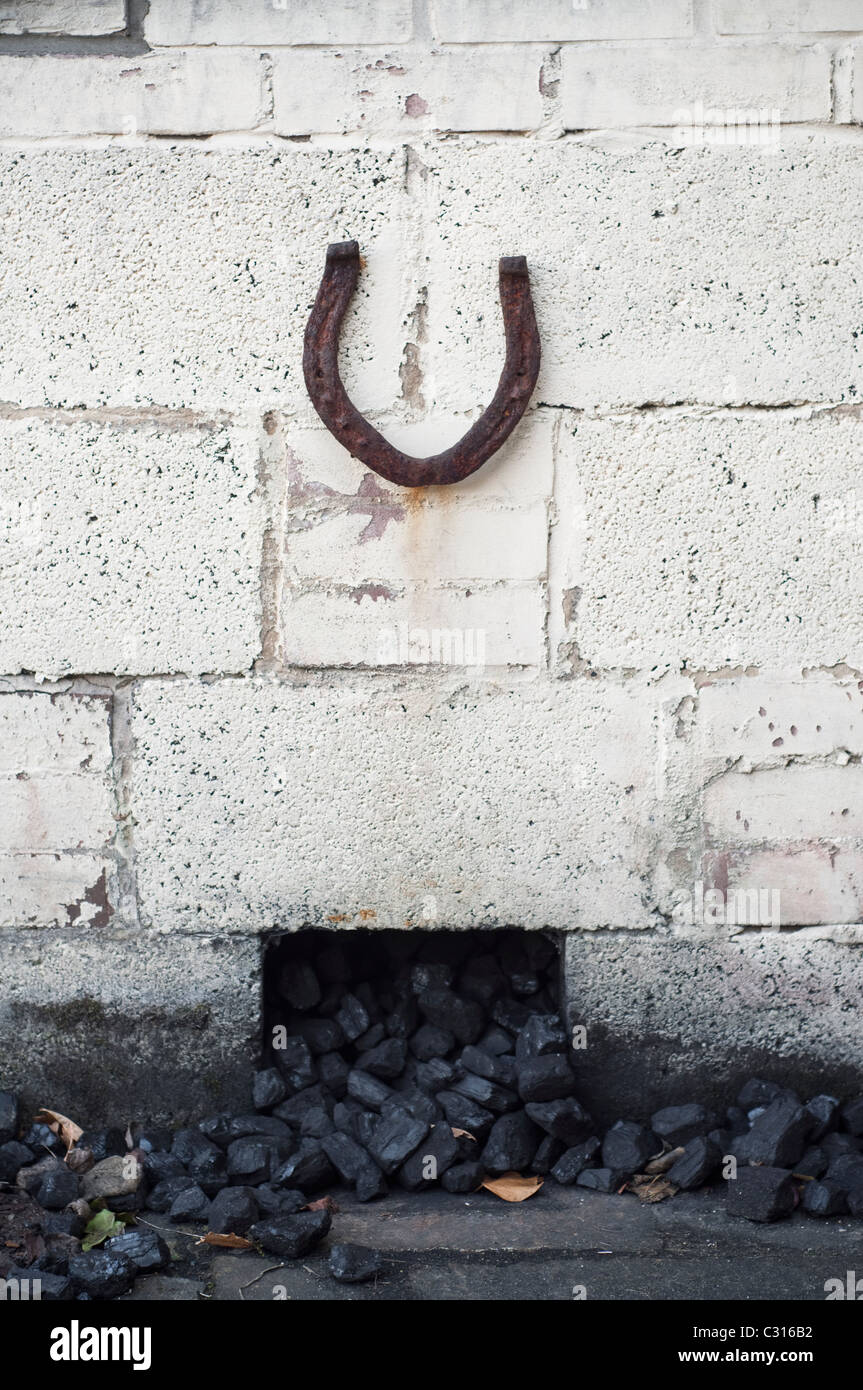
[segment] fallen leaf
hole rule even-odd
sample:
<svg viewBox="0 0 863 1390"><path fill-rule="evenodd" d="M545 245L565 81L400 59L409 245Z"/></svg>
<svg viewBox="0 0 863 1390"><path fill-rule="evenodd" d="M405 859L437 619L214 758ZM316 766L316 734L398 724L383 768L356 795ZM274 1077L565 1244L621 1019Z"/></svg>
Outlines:
<svg viewBox="0 0 863 1390"><path fill-rule="evenodd" d="M452 1135L457 1138L462 1136L467 1138L474 1142L477 1142L475 1136L468 1131L460 1128L452 1127Z"/></svg>
<svg viewBox="0 0 863 1390"><path fill-rule="evenodd" d="M310 1211L325 1210L333 1214L338 1213L340 1209L336 1202L331 1196L327 1195L309 1203L301 1209Z"/></svg>
<svg viewBox="0 0 863 1390"><path fill-rule="evenodd" d="M58 1112L42 1108L34 1117L35 1122L47 1124L53 1133L59 1136L68 1150L72 1149L84 1132L75 1122Z"/></svg>
<svg viewBox="0 0 863 1390"><path fill-rule="evenodd" d="M480 1185L506 1201L511 1202L520 1202L535 1194L543 1186L543 1178L533 1176L524 1176L516 1172L508 1172L497 1178L486 1178Z"/></svg>
<svg viewBox="0 0 863 1390"><path fill-rule="evenodd" d="M253 1243L244 1237L238 1236L232 1233L228 1234L208 1232L196 1242L197 1245L204 1244L226 1248L245 1250L250 1250L255 1248Z"/></svg>
<svg viewBox="0 0 863 1390"><path fill-rule="evenodd" d="M87 1223L82 1241L82 1251L86 1252L96 1247L112 1236L122 1233L125 1222L119 1219L110 1209L106 1208L96 1213Z"/></svg>
<svg viewBox="0 0 863 1390"><path fill-rule="evenodd" d="M645 1173L649 1175L659 1174L667 1171L683 1154L684 1150L683 1146L679 1146L653 1159L645 1165Z"/></svg>
<svg viewBox="0 0 863 1390"><path fill-rule="evenodd" d="M675 1195L678 1189L660 1174L652 1176L647 1173L635 1175L630 1183L625 1184L621 1191L629 1190L635 1193L643 1203L652 1204L663 1200L668 1197Z"/></svg>

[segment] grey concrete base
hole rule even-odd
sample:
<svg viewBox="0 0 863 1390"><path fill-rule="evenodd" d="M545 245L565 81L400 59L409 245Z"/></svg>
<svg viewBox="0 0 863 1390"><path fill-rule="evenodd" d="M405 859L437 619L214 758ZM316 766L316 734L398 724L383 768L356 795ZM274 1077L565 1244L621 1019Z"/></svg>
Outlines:
<svg viewBox="0 0 863 1390"><path fill-rule="evenodd" d="M359 1205L350 1193L334 1192L340 1209L323 1246L298 1261L246 1252L227 1252L197 1245L197 1228L176 1229L165 1218L147 1213L144 1218L161 1229L173 1251L175 1272L136 1283L132 1300L296 1301L347 1300L379 1301L456 1300L593 1301L760 1300L824 1301L826 1281L863 1268L863 1224L844 1217L818 1221L800 1214L769 1227L726 1216L723 1185L649 1206L630 1194L607 1196L547 1182L538 1195L521 1204L507 1204L485 1191L461 1197L438 1190L413 1195L395 1192L381 1202ZM385 1268L375 1281L361 1286L342 1286L330 1277L326 1263L330 1245L345 1240L380 1249Z"/></svg>
<svg viewBox="0 0 863 1390"><path fill-rule="evenodd" d="M148 1119L177 1123L223 1108L247 1109L250 1104L251 1071L260 1043L260 946L256 938L118 933L106 930L84 934L71 930L0 932L0 1086L20 1093L26 1111L43 1105L69 1115L84 1126Z"/></svg>
<svg viewBox="0 0 863 1390"><path fill-rule="evenodd" d="M725 1107L747 1076L759 1075L790 1086L802 1094L826 1091L846 1097L863 1091L863 1031L860 1026L860 1002L863 997L863 948L816 937L805 932L749 932L730 939L708 934L697 937L650 937L637 933L572 933L564 938L564 972L570 1022L586 1026L586 1048L574 1053L581 1099L600 1121L612 1121L623 1115L645 1119L659 1106L697 1098Z"/></svg>

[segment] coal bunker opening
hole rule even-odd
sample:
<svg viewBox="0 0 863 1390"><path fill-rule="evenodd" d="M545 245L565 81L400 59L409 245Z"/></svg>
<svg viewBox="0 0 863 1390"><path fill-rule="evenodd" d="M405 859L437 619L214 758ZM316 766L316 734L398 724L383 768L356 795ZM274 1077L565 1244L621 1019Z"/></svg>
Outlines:
<svg viewBox="0 0 863 1390"><path fill-rule="evenodd" d="M341 1180L363 1200L382 1195L392 1183L414 1191L436 1183L453 1192L473 1192L481 1181L507 1174L545 1175L567 1154L569 1165L593 1167L599 1144L591 1118L576 1099L576 1080L563 1012L560 952L552 934L512 930L418 932L310 930L272 936L265 951L262 1068L255 1081L255 1105L291 1126L300 1143L279 1170L279 1185L313 1193Z"/></svg>

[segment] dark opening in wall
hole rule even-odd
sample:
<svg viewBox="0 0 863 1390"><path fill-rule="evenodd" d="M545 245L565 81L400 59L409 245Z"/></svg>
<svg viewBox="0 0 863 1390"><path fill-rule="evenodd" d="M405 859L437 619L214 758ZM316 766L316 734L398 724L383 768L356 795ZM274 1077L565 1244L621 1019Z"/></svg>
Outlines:
<svg viewBox="0 0 863 1390"><path fill-rule="evenodd" d="M561 986L560 959L556 939L543 933L514 931L305 931L272 937L265 955L263 1069L256 1080L256 1104L299 1131L301 1143L279 1180L310 1192L339 1179L354 1187L361 1200L383 1194L392 1182L415 1191L437 1180L450 1191L473 1191L484 1176L513 1172L547 1174L564 1152L585 1141L597 1147L591 1119L578 1103L569 1042L559 1008Z"/></svg>

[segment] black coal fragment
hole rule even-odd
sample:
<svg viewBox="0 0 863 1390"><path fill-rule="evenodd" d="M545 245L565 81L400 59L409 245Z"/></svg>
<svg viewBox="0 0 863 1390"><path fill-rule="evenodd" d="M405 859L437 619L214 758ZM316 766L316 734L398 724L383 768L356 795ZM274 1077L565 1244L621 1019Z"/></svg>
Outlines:
<svg viewBox="0 0 863 1390"><path fill-rule="evenodd" d="M320 1056L317 1062L320 1080L337 1099L343 1098L346 1094L348 1074L351 1068L338 1052L329 1052Z"/></svg>
<svg viewBox="0 0 863 1390"><path fill-rule="evenodd" d="M383 1080L394 1080L404 1071L407 1055L407 1044L401 1039L390 1037L362 1054L357 1061L357 1067Z"/></svg>
<svg viewBox="0 0 863 1390"><path fill-rule="evenodd" d="M336 1180L336 1172L321 1144L325 1141L315 1139L303 1140L297 1151L292 1155L272 1174L272 1186L277 1189L284 1188L300 1189L304 1192L313 1193L326 1187Z"/></svg>
<svg viewBox="0 0 863 1390"><path fill-rule="evenodd" d="M212 1201L208 1218L209 1229L216 1233L244 1235L248 1229L258 1218L259 1212L255 1193L252 1187L237 1186L223 1189Z"/></svg>
<svg viewBox="0 0 863 1390"><path fill-rule="evenodd" d="M227 1181L226 1157L222 1149L208 1139L196 1129L182 1129L175 1134L172 1146L172 1153L184 1166L190 1177L204 1189L208 1196L214 1195Z"/></svg>
<svg viewBox="0 0 863 1390"><path fill-rule="evenodd" d="M273 1056L288 1091L293 1095L313 1085L318 1079L317 1069L309 1047L303 1038L287 1034L283 1037L279 1036L273 1046Z"/></svg>
<svg viewBox="0 0 863 1390"><path fill-rule="evenodd" d="M192 1187L197 1187L193 1179L186 1174L166 1178L158 1182L149 1193L147 1199L147 1207L156 1213L164 1214L169 1212L176 1198L183 1192Z"/></svg>
<svg viewBox="0 0 863 1390"><path fill-rule="evenodd" d="M574 1184L583 1171L594 1166L601 1149L601 1143L598 1137L593 1136L565 1151L551 1168L552 1175L560 1185L569 1185Z"/></svg>
<svg viewBox="0 0 863 1390"><path fill-rule="evenodd" d="M809 1137L810 1143L816 1143L826 1134L837 1126L841 1107L839 1099L825 1094L819 1094L810 1099L806 1104L805 1108L808 1114L812 1116L813 1124Z"/></svg>
<svg viewBox="0 0 863 1390"><path fill-rule="evenodd" d="M508 982L495 956L490 954L482 954L468 961L459 976L458 987L459 991L474 1000L487 1010L496 998L504 993L508 987Z"/></svg>
<svg viewBox="0 0 863 1390"><path fill-rule="evenodd" d="M449 989L428 989L418 995L418 1004L421 1012L427 1021L453 1034L458 1042L464 1044L475 1043L485 1027L485 1013L475 1000L464 998Z"/></svg>
<svg viewBox="0 0 863 1390"><path fill-rule="evenodd" d="M301 1116L300 1129L300 1138L320 1138L332 1132L335 1126L333 1120L323 1107L311 1107Z"/></svg>
<svg viewBox="0 0 863 1390"><path fill-rule="evenodd" d="M347 1094L365 1108L380 1111L385 1101L393 1095L392 1090L382 1082L368 1073L355 1067L350 1071L347 1081Z"/></svg>
<svg viewBox="0 0 863 1390"><path fill-rule="evenodd" d="M75 1173L63 1163L58 1163L46 1173L36 1193L36 1200L46 1209L59 1211L78 1198L79 1180Z"/></svg>
<svg viewBox="0 0 863 1390"><path fill-rule="evenodd" d="M311 1017L291 1020L290 1034L299 1036L305 1041L311 1053L316 1056L338 1050L345 1044L345 1035L335 1018L326 1018Z"/></svg>
<svg viewBox="0 0 863 1390"><path fill-rule="evenodd" d="M424 1121L428 1125L434 1124L443 1118L443 1110L435 1098L415 1088L397 1091L384 1103L381 1113L388 1116L396 1109L405 1111L415 1119Z"/></svg>
<svg viewBox="0 0 863 1390"><path fill-rule="evenodd" d="M846 1193L840 1185L829 1180L811 1182L804 1185L802 1203L803 1209L811 1215L818 1217L826 1217L843 1213L847 1211Z"/></svg>
<svg viewBox="0 0 863 1390"><path fill-rule="evenodd" d="M415 1072L416 1085L424 1092L434 1094L444 1087L448 1086L456 1077L456 1069L453 1064L441 1058L433 1058L426 1062L421 1062L417 1064Z"/></svg>
<svg viewBox="0 0 863 1390"><path fill-rule="evenodd" d="M459 1064L466 1071L513 1089L517 1082L516 1061L512 1055L497 1055L485 1051L479 1046L468 1045L460 1053Z"/></svg>
<svg viewBox="0 0 863 1390"><path fill-rule="evenodd" d="M630 1174L641 1171L648 1160L657 1154L662 1147L654 1133L645 1127L632 1121L620 1120L607 1133L603 1141L602 1150L602 1160L605 1167L624 1171Z"/></svg>
<svg viewBox="0 0 863 1390"><path fill-rule="evenodd" d="M110 1254L123 1256L130 1261L135 1268L137 1274L150 1273L169 1267L171 1258L168 1246L156 1230L142 1227L131 1227L107 1240L103 1248Z"/></svg>
<svg viewBox="0 0 863 1390"><path fill-rule="evenodd" d="M516 1056L520 1059L546 1055L553 1053L565 1052L567 1047L567 1037L562 1023L556 1014L533 1014L528 1019L524 1026L520 1031L516 1040Z"/></svg>
<svg viewBox="0 0 863 1390"><path fill-rule="evenodd" d="M103 1301L119 1298L131 1288L136 1272L135 1265L124 1254L97 1249L71 1256L68 1265L68 1276L77 1294L86 1294L92 1301Z"/></svg>
<svg viewBox="0 0 863 1390"><path fill-rule="evenodd" d="M299 1011L307 1012L312 1009L320 1002L321 996L320 984L314 970L307 962L292 962L284 967L279 978L279 993L291 1006Z"/></svg>
<svg viewBox="0 0 863 1390"><path fill-rule="evenodd" d="M514 1035L518 1034L527 1023L533 1012L527 1003L507 997L496 999L492 1012L492 1019L499 1025Z"/></svg>
<svg viewBox="0 0 863 1390"><path fill-rule="evenodd" d="M329 1211L325 1210L301 1211L294 1215L271 1216L252 1225L248 1231L248 1238L269 1253L285 1258L298 1258L306 1254L321 1242L330 1230L332 1219Z"/></svg>
<svg viewBox="0 0 863 1390"><path fill-rule="evenodd" d="M615 1193L630 1180L631 1173L623 1170L605 1167L601 1168L585 1167L578 1175L576 1182L577 1186L604 1193Z"/></svg>
<svg viewBox="0 0 863 1390"><path fill-rule="evenodd" d="M508 1031L497 1024L492 1024L481 1036L477 1044L484 1052L499 1056L513 1053L514 1039Z"/></svg>
<svg viewBox="0 0 863 1390"><path fill-rule="evenodd" d="M402 1165L398 1173L398 1182L409 1191L418 1191L436 1182L455 1161L458 1153L458 1143L450 1125L444 1121L435 1125L414 1152Z"/></svg>
<svg viewBox="0 0 863 1390"><path fill-rule="evenodd" d="M495 1113L500 1114L515 1110L519 1105L518 1095L513 1091L481 1076L469 1072L451 1084L451 1090L472 1100Z"/></svg>
<svg viewBox="0 0 863 1390"><path fill-rule="evenodd" d="M0 1146L0 1182L12 1183L21 1168L33 1162L35 1156L33 1151L27 1146L15 1140L10 1140Z"/></svg>
<svg viewBox="0 0 863 1390"><path fill-rule="evenodd" d="M518 1092L524 1102L543 1102L571 1096L575 1092L576 1081L565 1054L551 1053L543 1056L521 1058L518 1063Z"/></svg>
<svg viewBox="0 0 863 1390"><path fill-rule="evenodd" d="M743 1085L736 1099L737 1106L745 1112L757 1107L765 1107L780 1095L782 1088L775 1083L758 1078L752 1078Z"/></svg>
<svg viewBox="0 0 863 1390"><path fill-rule="evenodd" d="M354 1045L357 1051L361 1053L366 1052L377 1047L384 1039L386 1035L383 1022L376 1022L368 1030L355 1040Z"/></svg>
<svg viewBox="0 0 863 1390"><path fill-rule="evenodd" d="M442 1058L455 1049L456 1044L455 1035L445 1029L427 1023L420 1026L409 1040L409 1047L414 1056L421 1062L427 1062L434 1058Z"/></svg>
<svg viewBox="0 0 863 1390"><path fill-rule="evenodd" d="M441 1180L442 1187L448 1192L461 1194L474 1192L479 1188L484 1176L483 1164L479 1161L467 1160L449 1167L443 1174Z"/></svg>
<svg viewBox="0 0 863 1390"><path fill-rule="evenodd" d="M443 1108L447 1121L455 1128L463 1129L473 1135L479 1143L488 1137L495 1119L493 1113L462 1095L448 1089L437 1092L437 1099Z"/></svg>
<svg viewBox="0 0 863 1390"><path fill-rule="evenodd" d="M863 1095L844 1104L841 1108L841 1118L844 1128L854 1136L863 1136Z"/></svg>
<svg viewBox="0 0 863 1390"><path fill-rule="evenodd" d="M496 1174L512 1171L526 1172L530 1167L537 1148L542 1137L541 1132L532 1122L523 1110L513 1114L506 1114L497 1119L492 1127L480 1158L486 1171Z"/></svg>
<svg viewBox="0 0 863 1390"><path fill-rule="evenodd" d="M821 1178L826 1172L829 1165L829 1158L825 1150L817 1145L808 1147L794 1166L795 1175L807 1176L814 1179Z"/></svg>
<svg viewBox="0 0 863 1390"><path fill-rule="evenodd" d="M253 1103L256 1110L266 1111L279 1104L286 1097L287 1091L284 1081L279 1071L274 1066L256 1072L253 1081Z"/></svg>
<svg viewBox="0 0 863 1390"><path fill-rule="evenodd" d="M301 1190L286 1188L277 1190L270 1184L264 1184L254 1190L255 1199L261 1215L270 1215L274 1214L287 1215L297 1212L306 1206L308 1199Z"/></svg>
<svg viewBox="0 0 863 1390"><path fill-rule="evenodd" d="M231 1183L236 1186L254 1186L268 1180L271 1172L272 1150L259 1139L251 1138L244 1138L233 1141L229 1146L227 1152L227 1172ZM282 1161L289 1156L286 1152L282 1157ZM276 1168L280 1160L276 1157Z"/></svg>
<svg viewBox="0 0 863 1390"><path fill-rule="evenodd" d="M336 1244L331 1247L328 1266L331 1276L339 1282L353 1284L370 1280L383 1272L384 1267L383 1258L379 1251L370 1248L348 1243L349 1244Z"/></svg>
<svg viewBox="0 0 863 1390"><path fill-rule="evenodd" d="M727 1210L729 1215L741 1217L755 1222L771 1222L790 1215L795 1205L795 1192L790 1171L779 1167L765 1165L759 1166L738 1167L736 1178L727 1182Z"/></svg>
<svg viewBox="0 0 863 1390"><path fill-rule="evenodd" d="M124 1131L116 1126L101 1129L84 1131L77 1141L77 1146L83 1149L88 1149L93 1153L94 1162L98 1163L109 1157L120 1157L125 1156L127 1149Z"/></svg>
<svg viewBox="0 0 863 1390"><path fill-rule="evenodd" d="M671 1166L667 1173L668 1181L681 1190L692 1190L704 1185L717 1170L722 1162L722 1150L707 1137L698 1136L691 1139L686 1143L683 1155Z"/></svg>
<svg viewBox="0 0 863 1390"><path fill-rule="evenodd" d="M795 1164L802 1154L814 1123L813 1116L792 1096L782 1095L770 1103L764 1111L756 1118L748 1135L743 1141L741 1151L743 1156L753 1163L758 1163L777 1168L789 1167Z"/></svg>
<svg viewBox="0 0 863 1390"><path fill-rule="evenodd" d="M343 995L340 1007L334 1018L341 1028L346 1039L353 1041L362 1036L369 1028L371 1021L364 1005L355 994L348 992Z"/></svg>
<svg viewBox="0 0 863 1390"><path fill-rule="evenodd" d="M846 1192L863 1185L863 1155L856 1153L847 1153L831 1157L826 1175L829 1180L842 1186Z"/></svg>
<svg viewBox="0 0 863 1390"><path fill-rule="evenodd" d="M683 1145L697 1136L706 1135L716 1124L716 1117L699 1104L691 1103L662 1109L652 1115L650 1125L652 1132L673 1148Z"/></svg>
<svg viewBox="0 0 863 1390"><path fill-rule="evenodd" d="M561 1140L566 1148L576 1145L590 1136L594 1127L591 1117L573 1097L543 1102L529 1102L525 1108L530 1119L548 1134Z"/></svg>
<svg viewBox="0 0 863 1390"><path fill-rule="evenodd" d="M403 1112L394 1112L383 1118L376 1127L368 1146L368 1151L385 1175L392 1175L419 1146L429 1132L429 1125Z"/></svg>
<svg viewBox="0 0 863 1390"><path fill-rule="evenodd" d="M181 1190L175 1198L170 1207L170 1220L177 1225L186 1222L208 1221L210 1206L210 1199L202 1188L196 1183Z"/></svg>

